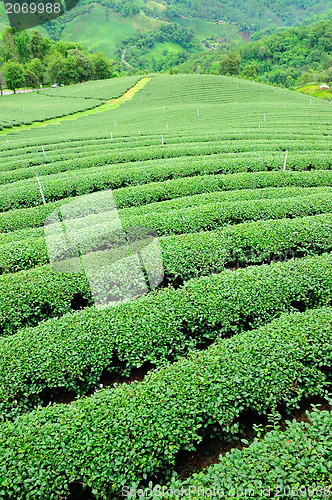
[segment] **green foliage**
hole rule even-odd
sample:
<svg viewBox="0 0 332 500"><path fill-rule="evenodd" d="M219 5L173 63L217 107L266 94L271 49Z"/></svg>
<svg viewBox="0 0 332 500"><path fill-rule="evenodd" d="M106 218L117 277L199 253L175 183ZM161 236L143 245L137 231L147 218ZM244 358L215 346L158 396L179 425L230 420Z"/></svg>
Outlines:
<svg viewBox="0 0 332 500"><path fill-rule="evenodd" d="M200 55L189 56L186 61L178 65L178 69L187 69L192 72L199 65L204 72L212 72L218 67L220 74L239 74L246 78L251 78L265 83L268 82L288 88L296 85L301 86L312 81L323 82L330 81L331 69L331 20L322 20L313 25L279 29L268 35L259 36L248 43L242 44L235 48L230 48L226 45L214 51Z"/></svg>
<svg viewBox="0 0 332 500"><path fill-rule="evenodd" d="M66 41L57 43L44 38L37 30L16 32L12 28L7 28L2 35L3 43L0 47L0 57L7 61L3 67L9 88L14 90L25 85L33 87L41 83L51 84L56 83L68 84L90 79L105 79L115 77L111 62L102 54L93 55L83 49L81 45ZM25 81L22 76L25 72Z"/></svg>
<svg viewBox="0 0 332 500"><path fill-rule="evenodd" d="M324 215L277 221L270 220L243 224L217 231L168 237L162 237L160 241L165 277L167 281L175 282L223 271L226 266L240 267L244 265L283 260L331 251L331 215ZM56 316L58 310L64 311L70 309L73 296L84 293L84 300L91 303L87 282L64 275L59 282L58 276L46 268L27 273L15 274L14 292L7 286L9 277L0 278L2 284L1 298L3 311L1 329L7 329L9 333L22 324L36 324L42 318ZM43 229L20 231L1 237L0 273L6 273L29 269L41 264L47 264L49 261ZM69 294L65 299L63 295L54 296L46 289L44 299L40 298L39 284L44 280L55 290L68 286ZM243 198L283 196L288 197L294 189L280 193L271 191L243 192ZM106 235L101 229L99 238L94 236L85 252L94 251L105 246ZM155 204L147 207L146 215L156 210L170 214L169 210L177 207L176 199L175 203ZM207 203L209 197L205 195L188 199L188 206ZM40 304L26 319L26 309L29 303ZM47 316L40 316L40 311L49 300L55 307L47 306ZM15 308L11 309L7 304L13 301L13 295L17 294L15 301ZM137 212L143 214L143 210L131 210L130 214ZM237 196L241 201L241 191Z"/></svg>
<svg viewBox="0 0 332 500"><path fill-rule="evenodd" d="M227 336L265 324L281 314L330 304L332 295L331 255L323 255L266 266L259 266L188 281L183 287L175 291L171 288L150 294L134 301L99 311L93 307L77 313L51 319L33 328L28 328L1 340L0 371L0 404L4 411L15 412L30 408L36 402L42 402L45 388L70 390L83 394L97 384L104 368L118 375L128 374L129 370L148 361L159 364L166 360L174 360L201 343L213 340L220 335ZM54 307L63 307L64 301L53 302ZM38 307L47 305L46 301L37 303ZM10 312L4 308L6 315ZM34 304L33 295L30 300ZM16 366L20 367L18 374Z"/></svg>
<svg viewBox="0 0 332 500"><path fill-rule="evenodd" d="M330 412L316 409L312 412L307 412L309 422L288 421L286 431L276 430L271 431L261 440L257 439L247 448L240 450L234 449L227 453L225 457L220 457L219 463L183 482L179 481L171 483L173 489L183 487L186 491L191 485L191 495L192 499L199 498L198 488L202 491L213 487L217 490L224 490L225 497L235 500L237 492L247 491L247 495L256 499L262 498L262 491L273 498L291 492L294 496L318 498L324 496L328 497L331 489L331 471L329 467L332 450L332 420Z"/></svg>
<svg viewBox="0 0 332 500"><path fill-rule="evenodd" d="M220 74L225 75L227 74L232 75L236 75L239 73L240 69L240 57L233 53L231 53L227 55L223 55L220 62Z"/></svg>
<svg viewBox="0 0 332 500"><path fill-rule="evenodd" d="M68 56L73 56L76 60L77 69L78 77L79 81L83 81L92 79L94 72L93 64L91 59L80 50L76 48L77 49L70 49L68 52ZM100 77L95 73L96 80ZM112 73L109 77L115 76Z"/></svg>
<svg viewBox="0 0 332 500"><path fill-rule="evenodd" d="M25 86L25 77L24 70L23 66L19 63L12 61L14 62L6 62L3 66L3 70L4 78L7 84L8 88L14 91L14 94L18 88Z"/></svg>
<svg viewBox="0 0 332 500"><path fill-rule="evenodd" d="M37 75L31 71L27 69L25 71L25 86L28 87L36 88L37 87L39 83Z"/></svg>
<svg viewBox="0 0 332 500"><path fill-rule="evenodd" d="M257 73L259 68L258 67L256 64L247 64L244 68L241 76L248 78L257 79L258 73Z"/></svg>
<svg viewBox="0 0 332 500"><path fill-rule="evenodd" d="M103 54L100 53L92 57L92 66L94 70L95 79L99 80L102 79L106 79L114 77L113 69L111 64Z"/></svg>
<svg viewBox="0 0 332 500"><path fill-rule="evenodd" d="M128 39L124 45L123 42L117 52L119 56L123 51L125 45L126 51L126 60L134 67L142 69L148 69L154 71L161 71L161 70L183 62L187 59L187 52L200 51L201 47L195 37L194 32L190 29L185 28L175 23L161 25L158 29L144 33L140 33L135 36ZM177 44L180 49L174 54L169 54L165 44L165 50L157 63L154 59L146 59L147 54L160 43L163 47L165 43L169 44Z"/></svg>
<svg viewBox="0 0 332 500"><path fill-rule="evenodd" d="M91 304L91 295L88 284L84 276L72 274L64 274L53 271L49 266L33 269L27 272L23 271L14 275L9 275L0 277L0 295L1 299L0 312L0 335L6 335L11 334L19 328L26 326L36 326L40 321L53 317L58 317L75 308L74 300L75 296L81 296L83 304ZM28 261L34 257L27 256ZM15 251L19 251L18 247Z"/></svg>
<svg viewBox="0 0 332 500"><path fill-rule="evenodd" d="M188 16L203 19L207 19L216 21L223 20L242 23L242 29L248 29L248 22L251 28L257 29L274 24L281 25L291 25L302 20L311 15L319 4L316 0L309 0L304 3L297 0L291 5L284 0L271 2L264 0L257 4L257 2L245 0L236 1L232 0L224 0L221 2L213 0L209 0L203 3L199 0L192 1L186 0L166 0L168 7L167 12L171 16Z"/></svg>
<svg viewBox="0 0 332 500"><path fill-rule="evenodd" d="M231 170L223 161L219 167L209 164L205 167L204 163L191 165L187 162L172 169L172 164L164 166L162 162L159 167L143 168L120 168L110 171L109 165L116 161L120 163L133 159L147 160L160 157L160 148L156 147L149 150L108 152L93 158L77 158L72 172L41 176L45 196L48 201L54 201L74 195L81 195L102 189L141 185L156 181L163 181L171 178L184 177L197 174L198 169L202 172ZM250 174L239 173L232 177L221 176L190 179L185 179L181 182L171 182L164 185L147 186L147 192L155 191L155 196L151 201L162 199L157 197L160 192L177 185L177 196L184 194L185 187L191 185L191 192L202 192L204 184L210 190L218 190L241 189L241 181L245 182L244 188L290 185L328 185L330 177L330 172L314 172L312 176L304 173L290 172L257 172ZM35 170L31 168L28 171L29 179L7 184L0 185L0 201L2 205L2 211L23 207L31 207L42 203L38 187L35 180L31 178ZM180 156L194 156L198 147L186 146L170 148L163 154L171 159L174 154ZM221 147L217 145L201 147L201 152L207 154L217 152ZM312 165L314 155L302 159L303 163ZM89 168L79 172L75 169L87 167L92 164L106 166ZM145 196L141 192L146 188L136 188L137 196ZM321 166L321 156L317 156L317 166ZM327 158L327 169L332 162ZM275 161L276 167L280 168L280 164ZM176 195L163 195L168 198ZM260 163L254 160L258 168ZM68 164L73 168L70 159ZM230 145L231 152L235 149ZM242 164L247 165L246 159ZM58 163L56 169L60 168Z"/></svg>
<svg viewBox="0 0 332 500"><path fill-rule="evenodd" d="M3 71L0 71L0 95L3 95L3 90L5 89L6 85L5 79Z"/></svg>
<svg viewBox="0 0 332 500"><path fill-rule="evenodd" d="M3 452L2 468L5 479L2 485L2 497L24 499L38 495L53 499L69 494L69 483L78 482L90 486L98 498L107 499L121 493L123 486L136 487L158 474L167 478L175 464L175 457L180 450L195 450L195 446L212 428L225 436L238 434L238 418L244 410L255 411L265 415L281 401L289 411L296 408L301 397L324 394L330 379L323 367L331 365L332 316L330 308L280 318L262 328L224 340L219 340L205 351L193 354L168 367L151 372L142 383L122 384L108 390L103 390L88 398L82 398L69 405L61 404L34 411L11 422L4 422L0 427ZM327 442L324 424L320 430L323 441L321 451L325 457ZM70 363L70 369L75 369L76 348ZM86 342L85 357L89 357L91 344ZM316 466L311 464L307 476L311 478ZM81 346L86 341L86 336L80 335ZM245 469L245 463L241 461L241 469ZM27 343L25 353L26 358L29 347ZM291 458L288 452L284 459Z"/></svg>
<svg viewBox="0 0 332 500"><path fill-rule="evenodd" d="M224 198L230 200L240 199L244 200L251 196L255 198L264 197L264 191L258 192L250 191L242 195L235 191L243 189L288 186L310 187L321 186L330 186L332 182L332 173L327 171L311 172L260 172L253 174L239 174L216 176L195 176L191 178L177 179L117 189L113 191L114 197L118 208L122 208L147 204L164 200L171 200L186 195L198 193L223 191L228 192L234 190L234 194L230 193ZM43 226L45 218L62 202L56 202L25 209L12 210L0 213L0 228L2 232L9 232L18 229L38 227ZM66 198L64 202L69 202L72 198ZM192 165L196 169L198 165ZM186 203L184 199L180 203ZM285 194L291 192L286 190Z"/></svg>
<svg viewBox="0 0 332 500"><path fill-rule="evenodd" d="M43 83L43 80L44 66L40 59L36 58L34 58L26 64L26 71L30 71L32 73L37 76L36 77L38 82L38 86Z"/></svg>
<svg viewBox="0 0 332 500"><path fill-rule="evenodd" d="M203 436L238 437L240 417L247 411L276 416L277 404L291 412L309 396L323 396L331 385L332 259L331 246L332 227L330 131L331 107L327 102L250 81L202 74L192 76L178 74L153 77L131 100L102 112L55 124L1 132L0 213L0 264L3 271L16 271L0 277L0 317L3 336L0 340L1 476L0 499L58 499L71 495L72 483L91 486L96 497L108 499L121 495L122 485L146 485L151 480L168 482L180 450L193 450ZM124 226L152 226L159 232L166 277L160 288L139 298L97 311L94 306L76 310L92 303L85 275L54 273L47 264L47 256L42 227L46 216L63 203L80 200L77 196L111 188ZM1 98L2 107L12 124L18 116L13 110L31 118L62 111L69 101L79 105L113 97L112 82L103 81L60 88L37 94L40 106L27 95ZM59 398L92 394L107 373L116 380L149 362L158 366L142 383L124 384L65 405L52 404ZM81 251L103 250L106 238L93 215ZM35 176L37 168L48 203L43 205ZM66 43L57 45L67 59L70 48ZM101 265L95 276L104 284L104 270ZM126 91L127 79L115 79L116 88L122 84ZM284 477L292 478L293 469L283 468ZM229 271L238 264L248 268ZM280 315L304 311L288 318ZM283 172L286 150L289 158Z"/></svg>

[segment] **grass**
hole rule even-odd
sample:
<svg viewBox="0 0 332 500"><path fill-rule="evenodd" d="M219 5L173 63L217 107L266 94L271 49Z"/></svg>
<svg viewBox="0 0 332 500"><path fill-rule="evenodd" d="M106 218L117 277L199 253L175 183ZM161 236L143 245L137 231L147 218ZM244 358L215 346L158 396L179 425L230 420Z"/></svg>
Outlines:
<svg viewBox="0 0 332 500"><path fill-rule="evenodd" d="M177 18L175 21L182 26L193 30L198 38L201 40L208 38L213 38L226 39L231 40L235 42L241 42L241 37L239 33L239 27L237 23L225 23L221 24L214 22L196 19L186 18Z"/></svg>
<svg viewBox="0 0 332 500"><path fill-rule="evenodd" d="M316 83L314 84L309 84L300 88L296 89L297 92L306 94L311 96L330 101L332 101L332 89L326 90L320 90L320 84L317 85Z"/></svg>
<svg viewBox="0 0 332 500"><path fill-rule="evenodd" d="M164 51L168 51L170 53L175 53L175 54L180 52L184 49L178 44L177 44L170 42L166 42L164 43L158 43L146 54L144 54L144 58L148 59L146 60L152 60L150 59L155 58L157 60L162 58Z"/></svg>
<svg viewBox="0 0 332 500"><path fill-rule="evenodd" d="M61 38L76 42L81 42L84 46L97 52L101 51L110 57L114 57L117 44L126 38L134 36L138 29L142 32L154 29L162 23L157 20L150 19L143 15L139 14L128 17L124 17L104 6L96 4L90 9L88 13L75 17L65 28L62 33Z"/></svg>

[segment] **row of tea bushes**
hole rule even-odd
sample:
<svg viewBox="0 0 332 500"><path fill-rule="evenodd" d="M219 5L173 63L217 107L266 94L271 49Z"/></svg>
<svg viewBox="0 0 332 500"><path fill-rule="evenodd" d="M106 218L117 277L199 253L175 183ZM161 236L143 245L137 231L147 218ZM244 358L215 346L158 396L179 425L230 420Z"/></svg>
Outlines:
<svg viewBox="0 0 332 500"><path fill-rule="evenodd" d="M82 168L78 165L79 170L68 171L63 173L41 176L40 178L47 201L54 201L69 196L74 196L109 188L114 189L134 185L147 184L152 182L205 174L218 173L227 170L209 161L204 164L188 162L173 168L171 163L162 163L147 165L141 164L128 168L114 167L104 162L98 167L88 168ZM0 198L2 211L15 208L33 206L42 203L33 168L30 173L30 178L10 183L10 185L4 184L0 186ZM291 171L283 172L279 164L278 170L274 173L283 174L286 179L288 174L295 173ZM319 169L327 167L320 162ZM262 175L264 171L255 174ZM248 187L253 188L254 184ZM219 182L222 183L222 177Z"/></svg>
<svg viewBox="0 0 332 500"><path fill-rule="evenodd" d="M59 317L72 310L82 308L78 304L88 305L92 304L91 294L88 282L83 274L66 274L53 271L49 265L21 272L0 276L0 335L6 336L25 326L36 326L40 321L54 317Z"/></svg>
<svg viewBox="0 0 332 500"><path fill-rule="evenodd" d="M227 339L219 340L205 351L193 354L167 367L150 372L142 383L121 384L109 390L103 390L88 398L82 398L68 405L60 404L38 409L13 421L3 422L0 426L1 447L3 451L1 468L4 479L1 486L0 498L20 500L56 499L68 495L70 484L77 483L90 487L98 499L111 500L125 488L136 488L157 476L167 479L174 467L177 454L182 450L195 450L195 445L211 430L225 436L238 434L238 419L243 411L253 411L267 415L279 403L283 403L288 411L296 408L301 398L324 394L331 380L329 376L332 360L332 310L326 308L280 318L265 327ZM326 434L323 422L320 426L323 442L319 451L325 455ZM285 451L283 457L292 464L289 453ZM237 464L233 463L229 474L233 475ZM308 478L315 466L310 464ZM241 470L245 471L245 464L241 463ZM299 460L298 453L294 460ZM267 464L267 457L262 464Z"/></svg>
<svg viewBox="0 0 332 500"><path fill-rule="evenodd" d="M317 194L319 195L304 196L266 200L253 200L239 202L213 203L204 205L197 207L174 210L170 213L166 212L147 213L136 216L134 215L122 218L123 227L145 227L152 228L159 236L170 234L180 234L205 230L213 230L229 224L238 224L245 221L251 221L267 219L272 219L291 218L319 214L327 212L332 212L332 200L325 195Z"/></svg>
<svg viewBox="0 0 332 500"><path fill-rule="evenodd" d="M256 189L298 186L302 188L317 187L330 187L332 183L332 171L324 171L310 172L270 172L244 173L224 175L198 176L167 180L163 182L153 182L142 185L132 186L116 189L112 192L118 209L122 208L141 205L184 197L191 195L221 191L244 190L250 190L249 195L255 198L260 195L252 193ZM26 227L35 227L42 226L48 214L52 211L61 203L70 202L73 195L83 195L97 191L97 187L105 189L114 188L113 184L90 185L88 179L83 179L81 188L66 185L62 186L54 180L52 187L56 192L55 198L60 200L56 203L48 203L42 206L38 186L32 185L30 195L27 186L23 186L19 189L7 188L2 190L2 199L4 211L0 214L0 230L4 232L13 231ZM36 207L13 209L16 205L20 206L20 202L30 205L36 204ZM246 195L238 193L234 195L226 195L226 200L228 196L235 196L237 200ZM26 191L22 191L23 187Z"/></svg>
<svg viewBox="0 0 332 500"><path fill-rule="evenodd" d="M332 219L331 213L307 217L249 222L213 231L169 236L158 238L162 254L164 273L167 281L186 280L194 277L223 271L225 267L232 265L236 267L266 262L296 258L308 255L319 254L332 250ZM30 269L38 265L44 265L49 263L49 257L45 239L42 228L38 229L19 231L15 233L5 233L1 240L0 251L0 273L4 274ZM101 230L99 239L93 232L89 241L84 231L84 244L87 252L96 251L100 248L111 248L111 244L108 240L104 241L107 236ZM21 279L25 282L25 274Z"/></svg>
<svg viewBox="0 0 332 500"><path fill-rule="evenodd" d="M49 320L33 328L22 329L15 334L0 340L0 407L3 412L15 413L29 409L36 403L42 402L45 394L59 389L85 393L97 384L104 368L117 375L128 374L130 370L147 362L159 364L164 361L178 358L197 345L213 340L220 335L230 335L259 326L270 321L284 312L330 305L332 300L332 256L328 254L317 257L307 258L240 270L188 281L183 287L177 290L170 288L157 292L153 292L137 300L99 311L93 308Z"/></svg>
<svg viewBox="0 0 332 500"><path fill-rule="evenodd" d="M332 465L331 461L332 449L332 416L329 411L317 409L307 414L309 422L292 420L288 424L285 430L276 429L267 433L263 439L257 439L248 447L241 450L234 449L220 457L220 461L203 472L196 474L191 478L183 482L179 480L173 480L172 485L165 489L190 492L192 499L200 499L204 495L214 500L218 500L223 496L228 499L233 500L247 496L254 499L269 498L285 498L289 497L308 498L330 498L332 490ZM149 498L160 499L162 486L158 485L155 489L156 495ZM174 498L180 497L174 494Z"/></svg>

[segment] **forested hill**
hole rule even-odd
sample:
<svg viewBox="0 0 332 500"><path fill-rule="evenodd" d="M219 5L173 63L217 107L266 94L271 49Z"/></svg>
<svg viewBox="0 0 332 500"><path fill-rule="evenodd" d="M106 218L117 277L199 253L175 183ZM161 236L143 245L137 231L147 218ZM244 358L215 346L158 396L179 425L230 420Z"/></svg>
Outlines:
<svg viewBox="0 0 332 500"><path fill-rule="evenodd" d="M89 50L104 52L109 57L114 58L118 51L126 49L126 41L142 34L150 34L173 23L177 24L179 28L189 28L203 46L214 45L218 46L223 43L239 43L253 34L265 29L273 29L277 27L289 27L305 22L313 16L320 15L331 6L331 0L294 0L290 2L285 0L122 0L81 0L74 8L61 17L43 25L39 30L43 36L47 36L55 40L69 40L76 43L81 43ZM182 46L173 44L156 50L157 54L152 54L150 58L158 59L161 52L165 50L174 53L181 51ZM0 1L0 32L9 24L4 9L4 4Z"/></svg>
<svg viewBox="0 0 332 500"><path fill-rule="evenodd" d="M330 82L332 78L332 33L331 10L321 10L322 5L317 0L295 1L291 6L283 0L275 1L263 0L259 2L238 0L236 8L234 0L208 0L204 2L193 0L166 0L162 3L149 0L100 0L101 4L93 4L87 0L82 0L78 8L89 8L84 15L84 24L80 24L80 40L72 39L70 30L80 21L79 16L75 25L75 8L50 26L50 33L59 33L55 38L65 38L55 43L35 31L15 33L8 29L4 31L0 45L0 87L6 86L2 75L8 75L8 64L11 71L15 70L16 88L55 82L67 84L94 78L109 78L113 73L113 67L116 73L159 72L200 72L236 75L260 81L290 87L305 85L309 82ZM112 37L112 27L120 26L123 31L118 40L113 42L112 58L113 64L102 55L93 55L93 50L98 52L102 31L99 26L107 27L106 33ZM150 15L155 24L130 32L131 36L126 36L125 22L132 20L142 27ZM299 11L292 18L292 23L300 16L307 17L305 23L294 27L276 27L274 23L290 23L292 9L296 7ZM96 14L96 8L100 12L113 12L104 21L99 17L94 17L95 26L90 22L92 13ZM64 30L62 37L61 26L65 25L68 14L73 17ZM93 31L93 48L91 44L91 33L86 41L83 34ZM252 31L269 22L270 26L259 31ZM249 24L240 24L244 14ZM191 18L179 13L186 13L191 8ZM105 47L109 48L111 42L104 39ZM20 68L14 67L12 63L21 64ZM218 23L211 19L219 19Z"/></svg>
<svg viewBox="0 0 332 500"><path fill-rule="evenodd" d="M300 86L312 81L330 82L332 78L332 20L316 23L312 25L280 30L274 34L249 43L245 43L237 47L227 50L225 48L207 51L203 53L189 56L186 61L174 68L175 72L179 71L192 72L212 72L224 74L237 75L257 80L266 83L280 84L287 87Z"/></svg>
<svg viewBox="0 0 332 500"><path fill-rule="evenodd" d="M327 7L327 3L320 0L295 0L291 2L284 0L221 0L162 0L167 6L166 14L171 15L196 17L201 19L212 20L227 20L235 22L244 23L254 29L259 29L274 24L291 26L298 22L302 21L312 14L323 10Z"/></svg>

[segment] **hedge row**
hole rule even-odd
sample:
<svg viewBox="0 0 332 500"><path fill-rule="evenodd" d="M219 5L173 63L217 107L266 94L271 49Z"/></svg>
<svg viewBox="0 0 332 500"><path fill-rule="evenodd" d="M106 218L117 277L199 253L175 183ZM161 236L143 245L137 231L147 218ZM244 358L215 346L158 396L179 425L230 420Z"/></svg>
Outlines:
<svg viewBox="0 0 332 500"><path fill-rule="evenodd" d="M168 180L169 181L151 183L140 186L135 186L117 189L113 191L114 198L118 208L122 208L177 198L207 192L255 189L259 188L296 186L303 187L320 187L332 185L332 171L324 171L306 172L272 172L242 173L230 175L202 176ZM46 218L56 207L65 202L71 202L71 197L55 203L49 203L30 208L16 210L0 213L0 231L6 232L28 227L38 227L43 225ZM88 194L89 190L84 191L84 185L80 192L75 194ZM105 189L110 186L98 186L98 189ZM234 195L239 200L240 193ZM251 190L250 195L255 196ZM8 204L12 202L7 198Z"/></svg>
<svg viewBox="0 0 332 500"><path fill-rule="evenodd" d="M268 432L262 440L257 439L247 448L240 450L234 449L220 457L220 461L203 472L196 474L190 479L183 482L174 480L171 489L190 491L192 499L200 499L208 490L210 499L219 500L223 496L228 499L233 500L246 496L255 499L268 498L287 498L291 497L308 498L330 498L332 490L332 469L331 465L332 447L332 418L331 413L325 410L315 410L307 414L309 422L289 421L285 431L275 430ZM155 487L155 493L161 490L162 486ZM180 498L175 494L173 498Z"/></svg>
<svg viewBox="0 0 332 500"><path fill-rule="evenodd" d="M332 216L328 214L291 220L271 221L261 221L227 228L223 231L218 231L161 238L159 242L162 255L164 275L163 283L181 284L189 279L224 271L227 266L237 267L256 264L283 261L314 254L332 251ZM119 300L123 300L126 293L124 286L119 290L114 284L110 285L112 278L108 267L103 268L102 262L105 255L109 256L112 252L106 252L103 238L96 242L93 234L92 241L85 240L84 245L90 245L96 250L98 243L104 248L98 259L98 268L90 285L84 275L64 274L52 270L51 265L0 277L0 335L11 335L19 328L26 326L34 326L44 319L62 315L76 308L92 304L91 285L95 291L98 285L100 300L107 289L107 283L117 295ZM0 247L0 271L17 271L48 262L48 256L45 240L40 237L31 244L31 240L5 245ZM131 282L131 286L138 286L135 261L132 270L128 269L130 262L124 261L125 269L114 270L112 276L121 276L121 281ZM94 254L86 256L85 266L94 265ZM153 257L150 262L150 272L158 277L158 270L152 272ZM62 255L62 260L68 256Z"/></svg>
<svg viewBox="0 0 332 500"><path fill-rule="evenodd" d="M124 227L132 226L136 226L153 228L158 235L176 234L180 234L205 230L212 230L228 224L236 224L246 221L250 221L266 219L292 218L307 215L313 215L328 212L332 212L332 199L323 195L319 194L310 196L264 200L251 200L239 202L214 203L203 205L199 207L181 209L170 212L148 213L136 216L135 214L122 218Z"/></svg>
<svg viewBox="0 0 332 500"><path fill-rule="evenodd" d="M109 132L98 129L94 130L88 129L88 135L73 136L61 137L49 134L46 141L48 154L40 159L41 143L40 138L32 136L26 138L24 142L20 141L19 137L15 137L15 141L3 146L4 169L8 170L38 165L38 158L44 164L49 163L55 157L61 159L71 158L63 155L67 155L71 152L79 152L84 148L91 148L91 151L101 151L105 153L104 149L108 149L127 147L129 142L132 147L145 147L151 145L160 145L162 137L156 137L156 132L140 134L134 133L123 135L113 134L112 140ZM243 131L242 126L233 125L232 132L225 130L217 136L215 131L211 133L204 133L201 129L200 134L196 134L191 131L185 130L178 133L173 131L164 136L164 140L169 144L187 144L221 142L239 141L256 139L254 130L251 134ZM285 150L280 143L280 133L285 134L285 130L261 130L261 135L269 142L276 141L275 151ZM308 146L306 150L302 152L301 159L311 154L317 154L310 147L309 141L316 141L320 131L314 128L307 133L301 131L301 140L305 139ZM299 131L291 132L287 130L287 137L290 142L299 138ZM263 156L261 152L257 151L252 154ZM297 155L297 151L292 151L292 155ZM29 157L24 157L25 152ZM17 163L13 162L14 157ZM322 126L321 131L325 131ZM292 161L292 156L288 159Z"/></svg>
<svg viewBox="0 0 332 500"><path fill-rule="evenodd" d="M78 274L63 274L52 270L50 265L38 268L7 275L0 276L0 335L8 335L25 326L36 326L40 321L53 317L59 317L68 312L83 305L91 305L92 301L89 285L84 275Z"/></svg>
<svg viewBox="0 0 332 500"><path fill-rule="evenodd" d="M181 197L160 202L156 202L136 207L131 207L127 209L120 209L118 213L121 218L125 219L134 215L138 216L153 212L165 212L170 210L187 208L200 206L215 202L229 202L249 200L280 198L318 194L322 195L329 196L332 188L311 188L286 187L280 188L243 189L243 190L209 192L196 195ZM17 230L13 232L0 234L0 244L2 247L2 262L8 261L6 256L13 251L12 255L14 258L13 262L17 261L16 254L23 252L25 255L31 248L31 254L35 253L34 249L38 245L40 253L43 254L40 262L44 262L44 255L45 251L40 251L40 238L44 238L44 230L41 226L36 228L28 228L21 230ZM46 213L52 208L55 209L58 205L49 205L49 207L40 211L46 219ZM73 216L80 216L83 214L73 213ZM117 190L115 198L119 198L119 193ZM19 245L21 249L18 253Z"/></svg>
<svg viewBox="0 0 332 500"><path fill-rule="evenodd" d="M43 122L47 120L51 120L60 118L64 116L71 115L95 108L103 104L100 100L92 98L88 100L82 98L76 99L62 99L58 97L51 98L47 97L41 97L35 93L20 95L16 97L9 96L5 99L1 99L0 108L0 115L9 117L4 121L0 120L0 130L14 126L25 125L30 125L35 122ZM42 100L44 104L40 101Z"/></svg>
<svg viewBox="0 0 332 500"><path fill-rule="evenodd" d="M229 173L280 170L283 160L283 152L274 152L266 153L252 152L246 153L213 155L198 157L188 157L170 158L162 160L149 160L144 162L146 174L151 176L155 174L158 178L163 172L172 172L174 177L181 177L181 172L190 175L201 172L206 174L213 173ZM95 167L93 160L95 151L97 146L91 146L91 153L84 148L84 153L72 152L73 158L69 161L63 159L63 155L54 155L46 162L41 159L42 152L39 153L35 163L38 168L39 176L60 173L73 170L77 173L83 169L90 170ZM329 154L321 152L312 152L302 155L293 153L288 163L287 169L299 171L317 169L329 169L331 165ZM0 185L34 177L36 166L30 166L23 168L17 168L18 159L2 166L3 170L0 174ZM112 166L112 175L116 175L117 171L126 169L128 175L134 176L136 170L143 165L141 161L117 164ZM77 161L81 154L90 158L90 163L82 166ZM99 168L105 168L104 162ZM118 142L113 147L118 148ZM134 147L131 141L130 148Z"/></svg>
<svg viewBox="0 0 332 500"><path fill-rule="evenodd" d="M241 270L189 281L181 289L175 290L171 288L152 293L139 299L100 311L93 308L49 320L33 328L24 329L9 337L0 339L0 409L13 414L32 408L34 404L44 401L45 395L60 389L71 390L82 395L97 385L104 368L116 374L128 374L133 367L140 366L147 361L158 364L167 359L175 359L183 355L191 348L221 335L229 335L262 325L284 312L332 304L332 255L315 257Z"/></svg>
<svg viewBox="0 0 332 500"><path fill-rule="evenodd" d="M40 178L47 201L54 201L69 196L74 196L104 189L110 188L114 189L132 185L146 184L150 182L195 175L203 173L213 173L223 171L230 171L234 173L235 168L229 169L207 162L208 165L197 162L181 164L175 169L169 163L148 166L144 164L138 167L130 168L113 168L103 162L101 166L97 166L45 176ZM9 185L0 185L0 199L2 211L22 207L34 206L42 203L37 182L32 170L30 179L17 181ZM323 162L319 160L319 169L326 167ZM281 157L277 168L281 169ZM78 164L79 169L83 167ZM230 160L234 166L234 161Z"/></svg>
<svg viewBox="0 0 332 500"><path fill-rule="evenodd" d="M89 145L88 143L83 142L78 150L73 150L73 147L54 152L47 149L44 157L41 147L35 152L28 153L21 159L21 155L9 157L4 164L2 179L10 181L10 171L13 177L22 178L27 177L25 172L36 167L42 172L45 168L45 173L58 172L75 169L84 169L111 164L133 163L133 162L164 159L172 160L176 158L178 162L184 163L182 157L198 157L216 155L224 155L216 158L226 171L230 169L237 171L246 167L255 170L280 168L283 163L283 148L276 140L272 142L265 138L258 142L256 137L254 146L252 140L231 140L213 141L205 143L201 140L186 140L181 137L177 139L163 137L167 144L161 145L161 137L157 139L131 137L127 140L122 137L119 141L115 138L110 141L109 137L105 141ZM297 170L313 168L331 168L331 161L326 143L317 143L310 148L306 139L306 147L304 152L302 147L292 142L292 150L287 163L289 168ZM264 155L260 152L264 144ZM128 141L131 146L128 152ZM182 146L185 141L187 146Z"/></svg>
<svg viewBox="0 0 332 500"><path fill-rule="evenodd" d="M178 235L160 238L166 278L170 281L181 282L196 277L224 271L225 266L236 268L241 266L282 261L332 251L332 214L327 214L293 219L272 220L241 224L216 231Z"/></svg>
<svg viewBox="0 0 332 500"><path fill-rule="evenodd" d="M126 486L136 488L158 475L167 479L175 463L175 458L180 450L194 450L197 442L212 429L226 436L237 434L239 430L238 418L246 410L267 414L281 402L290 410L296 408L301 398L324 394L331 378L322 367L332 367L332 311L326 308L304 313L281 317L267 326L229 339L219 340L205 351L193 354L168 367L150 372L143 382L118 385L110 390L103 390L88 398L82 398L69 405L59 404L34 411L13 421L4 422L0 427L2 458L1 468L3 479L0 492L0 498L20 500L57 499L69 494L69 485L75 483L90 487L98 499L110 500ZM309 466L309 474L315 466Z"/></svg>
<svg viewBox="0 0 332 500"><path fill-rule="evenodd" d="M185 280L202 275L223 271L225 266L234 265L235 267L298 257L332 251L332 214L323 214L321 215L290 219L259 221L241 224L214 231L160 237L159 242L162 253L164 273L167 281ZM49 258L45 238L38 235L44 230L36 229L33 237L14 241L0 245L0 273L10 273L30 269L38 265L49 264ZM90 241L85 239L85 245L89 245L91 252L108 244L102 238L98 241L93 235ZM26 281L26 275L22 273L22 282ZM47 271L47 280L51 277Z"/></svg>

